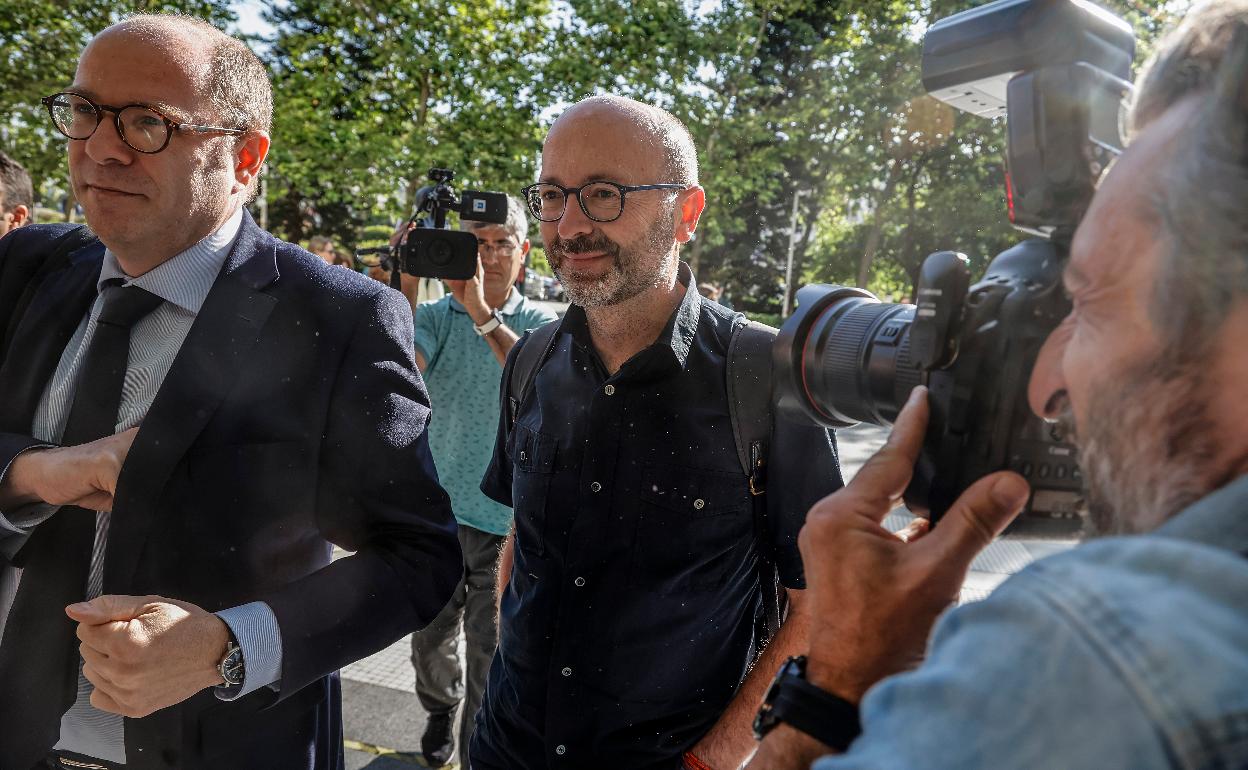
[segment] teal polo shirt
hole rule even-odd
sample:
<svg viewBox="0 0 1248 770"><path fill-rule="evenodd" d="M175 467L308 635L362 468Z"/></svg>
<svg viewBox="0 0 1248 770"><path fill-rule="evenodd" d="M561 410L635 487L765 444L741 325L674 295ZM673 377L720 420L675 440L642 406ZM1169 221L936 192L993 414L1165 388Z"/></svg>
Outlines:
<svg viewBox="0 0 1248 770"><path fill-rule="evenodd" d="M479 486L492 457L500 414L500 392L502 368L485 340L475 333L471 319L462 305L449 294L441 299L419 304L414 317L415 330L414 343L427 362L422 374L431 398L432 418L428 436L441 484L448 491L458 523L500 536L511 532L512 509L483 496ZM519 335L558 317L555 313L526 299L514 287L500 311L506 325Z"/></svg>

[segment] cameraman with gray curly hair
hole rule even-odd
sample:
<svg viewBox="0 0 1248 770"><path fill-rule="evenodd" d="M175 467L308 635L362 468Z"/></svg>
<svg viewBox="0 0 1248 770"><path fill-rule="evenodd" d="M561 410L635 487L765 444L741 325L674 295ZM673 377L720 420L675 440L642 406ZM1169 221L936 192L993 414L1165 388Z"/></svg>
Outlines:
<svg viewBox="0 0 1248 770"><path fill-rule="evenodd" d="M936 617L954 600L972 559L1006 526L1027 500L1026 482L1011 472L994 473L969 488L935 529L894 536L879 524L905 488L923 439L928 413L926 393L918 388L895 423L891 439L847 487L817 504L799 538L811 593L813 626L801 690L816 702L801 730L785 723L768 733L750 767L831 770L890 767L957 768L1248 768L1248 403L1242 395L1248 367L1242 344L1248 331L1248 83L1248 1L1222 0L1197 9L1163 42L1141 81L1132 113L1133 141L1102 182L1073 242L1063 281L1074 309L1049 338L1034 368L1028 396L1036 414L1068 424L1079 447L1092 529L1101 538L1035 563L1002 584L989 598Z"/></svg>

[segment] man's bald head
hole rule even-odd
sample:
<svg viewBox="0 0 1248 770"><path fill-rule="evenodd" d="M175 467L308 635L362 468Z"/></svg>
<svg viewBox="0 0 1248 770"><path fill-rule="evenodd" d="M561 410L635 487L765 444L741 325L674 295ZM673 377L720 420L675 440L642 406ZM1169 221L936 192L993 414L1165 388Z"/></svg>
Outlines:
<svg viewBox="0 0 1248 770"><path fill-rule="evenodd" d="M203 94L219 113L216 117L231 126L270 133L272 122L272 93L267 70L246 44L224 33L207 22L191 16L146 14L132 16L103 30L95 39L120 35L168 56L169 61L185 68L199 86Z"/></svg>
<svg viewBox="0 0 1248 770"><path fill-rule="evenodd" d="M666 110L628 98L614 95L603 95L586 98L566 110L555 122L550 131L551 136L560 130L573 128L580 121L604 121L625 123L632 129L631 133L642 146L652 149L661 159L661 172L665 178L656 181L694 185L698 184L698 164L696 150L692 137L682 122Z"/></svg>

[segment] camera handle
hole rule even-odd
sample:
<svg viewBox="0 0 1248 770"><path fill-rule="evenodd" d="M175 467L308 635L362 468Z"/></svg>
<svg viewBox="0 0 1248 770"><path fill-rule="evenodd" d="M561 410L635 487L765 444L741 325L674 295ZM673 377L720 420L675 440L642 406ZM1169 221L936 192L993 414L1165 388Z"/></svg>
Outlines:
<svg viewBox="0 0 1248 770"><path fill-rule="evenodd" d="M969 259L963 254L951 251L941 251L929 255L921 265L916 298L917 308L911 334L911 357L916 367L926 371L947 366L957 354L957 329L970 282Z"/></svg>

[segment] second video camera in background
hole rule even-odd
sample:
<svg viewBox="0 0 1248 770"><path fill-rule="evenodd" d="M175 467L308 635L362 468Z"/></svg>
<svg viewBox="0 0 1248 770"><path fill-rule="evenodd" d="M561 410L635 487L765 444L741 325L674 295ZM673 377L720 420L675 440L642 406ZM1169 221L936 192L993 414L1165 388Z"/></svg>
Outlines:
<svg viewBox="0 0 1248 770"><path fill-rule="evenodd" d="M447 213L456 213L461 219L505 225L507 213L507 198L504 193L466 190L459 197L450 185L455 173L450 169L432 168L427 176L435 183L417 190L415 210L408 224L409 230L396 246L357 250L356 256L364 265L381 267L391 274L392 283L397 285L400 273L421 277L458 280L468 279L476 274L478 262L478 246L474 233L449 229L446 220Z"/></svg>

